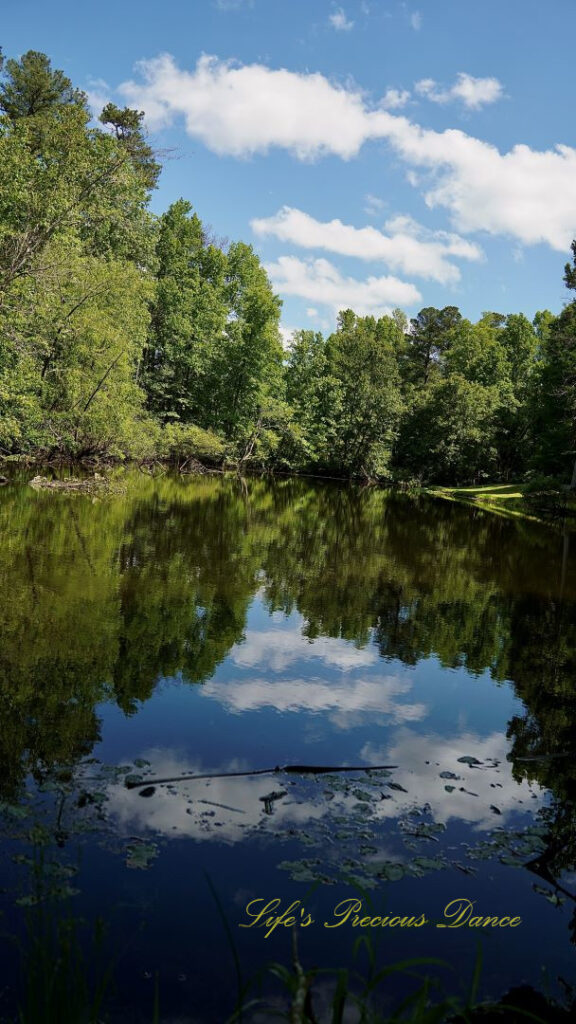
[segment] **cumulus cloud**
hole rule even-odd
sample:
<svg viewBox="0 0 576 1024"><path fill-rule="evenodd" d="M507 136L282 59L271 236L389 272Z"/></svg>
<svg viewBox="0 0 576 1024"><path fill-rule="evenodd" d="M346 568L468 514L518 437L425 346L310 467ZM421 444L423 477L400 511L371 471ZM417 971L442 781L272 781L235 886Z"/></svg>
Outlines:
<svg viewBox="0 0 576 1024"><path fill-rule="evenodd" d="M381 764L383 757L400 766L393 778L408 791L405 798L400 791L395 796L398 802L403 801L406 807L413 805L415 797L420 805L426 804L437 821L461 820L473 824L477 830L490 830L497 824L503 825L513 814L529 809L533 811L536 800L543 798L543 790L525 781L517 782L512 775L512 764L506 760L510 744L500 732L483 736L470 732L448 738L433 734L423 735L405 727L398 730L393 744L381 750L368 741L361 750L361 758L372 764ZM476 768L460 762L459 757L471 755L483 763ZM443 779L439 773L448 769L455 778ZM496 805L501 814L497 819L490 805ZM446 786L455 787L447 791Z"/></svg>
<svg viewBox="0 0 576 1024"><path fill-rule="evenodd" d="M177 787L158 786L153 799L142 800L137 789L129 790L124 785L112 783L107 789L107 811L114 820L119 835L147 831L177 837L187 837L199 842L244 842L253 829L272 831L290 826L300 827L327 814L329 805L304 799L291 781L281 780L286 788L284 797L274 801L274 815L265 814L265 796L270 793L274 775L258 777L217 778L178 783ZM142 751L152 766L152 774L156 777L170 777L206 772L206 766L192 762L171 750L154 749ZM250 765L235 758L218 766L221 772L250 771Z"/></svg>
<svg viewBox="0 0 576 1024"><path fill-rule="evenodd" d="M259 667L268 671L280 672L299 659L308 660L314 659L323 663L332 669L336 668L343 671L375 665L378 661L378 652L374 646L359 648L342 639L326 637L318 637L312 643L299 629L294 629L247 631L244 642L233 647L230 656L235 665L247 668Z"/></svg>
<svg viewBox="0 0 576 1024"><path fill-rule="evenodd" d="M419 31L422 26L422 14L418 11L416 11L411 14L410 18L410 22L411 26L415 31Z"/></svg>
<svg viewBox="0 0 576 1024"><path fill-rule="evenodd" d="M392 276L370 277L364 280L343 276L332 263L324 259L302 260L296 257L282 256L274 263L268 264L266 268L274 287L286 295L292 295L331 307L334 313L346 308L352 308L360 315L384 315L397 306L412 305L421 301L421 294L415 286Z"/></svg>
<svg viewBox="0 0 576 1024"><path fill-rule="evenodd" d="M576 226L576 149L560 144L552 150L538 152L525 145L517 145L504 155L494 146L454 129L438 132L423 129L399 116L388 137L392 145L407 162L432 171L432 181L425 184L424 195L428 207L440 206L449 210L455 227L464 232L486 231L492 234L508 234L527 244L545 242L562 252L568 247Z"/></svg>
<svg viewBox="0 0 576 1024"><path fill-rule="evenodd" d="M201 139L215 153L242 156L267 152L272 146L291 150L299 159L309 159L334 153L345 160L355 156L368 137L383 134L373 121L380 114L367 112L361 91L333 84L320 73L295 73L284 69L274 70L258 64L240 66L205 55L200 58L193 73L179 69L171 56L165 54L137 66L144 81L129 81L120 86L120 92L132 103L145 111L151 128L168 124L176 114L184 115L188 134Z"/></svg>
<svg viewBox="0 0 576 1024"><path fill-rule="evenodd" d="M400 90L393 88L388 88L381 101L381 106L386 109L399 109L405 106L408 102L410 100L411 94L408 90Z"/></svg>
<svg viewBox="0 0 576 1024"><path fill-rule="evenodd" d="M467 108L475 110L499 100L504 96L502 84L495 77L476 78L466 73L458 73L456 82L447 89L441 89L433 79L423 79L415 84L415 91L420 95L433 102L440 104L445 104L455 101L461 101Z"/></svg>
<svg viewBox="0 0 576 1024"><path fill-rule="evenodd" d="M192 72L180 70L168 54L140 64L140 79L124 83L119 90L131 106L145 110L150 128L168 124L176 115L184 115L187 132L216 153L244 157L268 151L273 147L285 149L301 160L330 155L351 160L370 139L385 139L407 166L425 171L408 179L423 190L427 205L447 208L458 231L508 234L527 245L542 242L564 252L576 232L576 149L560 144L543 152L520 144L503 154L494 146L459 130L450 129L440 132L423 128L377 104L372 106L358 87L337 85L322 75L273 70L258 64L240 66L203 55Z"/></svg>
<svg viewBox="0 0 576 1024"><path fill-rule="evenodd" d="M427 707L421 703L403 702L411 688L411 682L389 678L362 680L323 680L308 677L304 679L279 679L273 680L258 678L220 682L210 681L203 686L202 697L215 699L229 710L236 713L251 712L267 707L284 712L337 712L337 718L332 720L339 728L347 728L349 716L356 727L365 717L384 716L389 725L421 720L427 715Z"/></svg>
<svg viewBox="0 0 576 1024"><path fill-rule="evenodd" d="M349 31L354 27L354 22L348 19L343 8L338 8L334 13L329 16L329 21L333 28L338 31Z"/></svg>
<svg viewBox="0 0 576 1024"><path fill-rule="evenodd" d="M303 211L285 206L272 217L255 219L250 223L257 236L272 236L308 249L323 249L337 254L386 263L392 269L445 283L456 282L460 277L460 270L446 257L454 256L470 260L482 259L481 249L458 236L443 232L427 233L409 218L399 218L389 222L393 233L387 235L371 226L360 228L345 224L338 219L322 223Z"/></svg>

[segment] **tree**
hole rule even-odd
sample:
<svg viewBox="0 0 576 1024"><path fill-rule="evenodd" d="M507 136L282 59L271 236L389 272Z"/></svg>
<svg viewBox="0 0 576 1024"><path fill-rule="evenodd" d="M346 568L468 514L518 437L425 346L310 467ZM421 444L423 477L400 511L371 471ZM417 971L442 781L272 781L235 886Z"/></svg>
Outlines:
<svg viewBox="0 0 576 1024"><path fill-rule="evenodd" d="M85 249L95 255L109 255L130 260L140 267L150 266L152 261L153 221L146 209L147 189L135 170L129 156L116 139L98 130L88 128L88 116L81 106L72 105L50 110L34 118L21 118L13 122L0 117L0 305L14 280L33 272L45 248L57 237L79 237Z"/></svg>
<svg viewBox="0 0 576 1024"><path fill-rule="evenodd" d="M0 85L0 109L13 121L25 117L32 117L63 105L78 105L87 113L87 98L84 92L73 87L69 78L60 70L52 70L51 63L48 57L40 52L29 50L19 60L9 59L0 65L4 80Z"/></svg>
<svg viewBox="0 0 576 1024"><path fill-rule="evenodd" d="M153 150L145 140L142 122L144 117L144 112L134 110L127 107L121 108L110 102L103 109L99 118L100 122L111 128L116 138L127 150L136 169L141 175L148 189L155 189L161 170L161 166L155 159Z"/></svg>
<svg viewBox="0 0 576 1024"><path fill-rule="evenodd" d="M153 221L146 209L147 189L121 141L91 127L84 97L61 71L52 71L47 56L31 51L19 61L7 61L0 93L3 115L0 120L0 378L1 443L5 451L127 451L138 433L143 395L136 383L136 369L143 343L152 284L150 274Z"/></svg>
<svg viewBox="0 0 576 1024"><path fill-rule="evenodd" d="M160 220L156 253L158 264L156 294L152 309L150 334L143 365L143 381L147 391L149 407L164 421L177 420L205 425L211 421L209 396L206 391L206 378L214 361L218 340L223 334L227 323L228 308L225 298L226 255L214 246L206 245L202 223L187 201L180 199L169 207Z"/></svg>
<svg viewBox="0 0 576 1024"><path fill-rule="evenodd" d="M327 341L328 370L332 380L331 400L333 421L327 437L328 451L324 452L327 465L332 464L352 475L368 476L386 473L402 407L397 350L402 341L402 331L392 318L385 316L377 320L373 316L359 317L349 310L339 313L337 330Z"/></svg>
<svg viewBox="0 0 576 1024"><path fill-rule="evenodd" d="M447 306L440 310L433 307L425 307L410 322L408 360L410 379L425 387L433 370L449 347L452 329L459 324L462 315L455 306Z"/></svg>
<svg viewBox="0 0 576 1024"><path fill-rule="evenodd" d="M571 245L571 249L573 256L573 264L572 268L568 262L565 266L565 271L564 280L567 288L574 290L576 290L576 238Z"/></svg>
<svg viewBox="0 0 576 1024"><path fill-rule="evenodd" d="M270 400L282 397L282 364L283 354L278 327L281 307L281 301L273 292L267 275L251 246L239 242L231 244L226 258L224 296L227 308L226 325L214 343L214 355L205 377L204 396L206 406L204 426L223 433L226 437L242 445L249 437L264 407L270 405Z"/></svg>
<svg viewBox="0 0 576 1024"><path fill-rule="evenodd" d="M46 264L21 280L12 292L8 318L0 317L0 327L5 320L7 367L0 367L0 402L3 391L10 393L10 435L3 442L9 451L21 451L31 447L44 452L123 454L141 445L143 393L136 383L136 370L146 335L151 284L132 264L83 254L80 242L53 241L45 252Z"/></svg>
<svg viewBox="0 0 576 1024"><path fill-rule="evenodd" d="M566 305L559 315L547 328L542 344L542 357L533 399L533 418L537 449L533 465L547 474L566 478L570 473L570 487L576 487L576 299ZM564 280L568 288L576 289L576 240L572 245L574 268L566 264Z"/></svg>

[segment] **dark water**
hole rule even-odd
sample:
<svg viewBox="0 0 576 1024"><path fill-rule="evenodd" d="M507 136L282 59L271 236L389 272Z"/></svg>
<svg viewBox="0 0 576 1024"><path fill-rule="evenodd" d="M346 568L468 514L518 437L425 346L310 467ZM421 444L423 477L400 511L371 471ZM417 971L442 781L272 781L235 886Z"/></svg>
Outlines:
<svg viewBox="0 0 576 1024"><path fill-rule="evenodd" d="M299 945L303 968L350 966L357 936L369 933L377 968L411 957L440 957L447 966L429 967L446 993L466 992L482 945L483 961L479 995L497 997L522 980L553 994L559 977L575 982L576 781L576 539L541 525L504 520L449 503L304 482L221 479L155 480L136 474L102 500L11 485L0 492L0 793L3 957L0 961L0 1019L9 1019L34 973L34 938L41 912L48 915L47 949L53 920L76 918L88 976L112 963L115 978L107 996L118 1021L152 1021L155 993L163 1022L225 1021L234 1009L238 984L235 954L244 982L273 960L291 965L291 929L240 928L251 900L298 902ZM145 779L250 771L289 765L374 766L371 772L246 775L159 785L147 797L125 785L127 772ZM352 897L363 902L362 915L427 918L423 926L353 928L352 917L333 929L335 906ZM444 908L456 899L474 902L473 915L522 919L513 926L436 928L450 922ZM386 1007L414 984L393 974L380 998ZM285 1006L282 987L267 974L263 986L268 1005ZM105 917L106 930L99 961L90 946L95 919ZM330 980L321 976L314 987L317 1014L330 997Z"/></svg>

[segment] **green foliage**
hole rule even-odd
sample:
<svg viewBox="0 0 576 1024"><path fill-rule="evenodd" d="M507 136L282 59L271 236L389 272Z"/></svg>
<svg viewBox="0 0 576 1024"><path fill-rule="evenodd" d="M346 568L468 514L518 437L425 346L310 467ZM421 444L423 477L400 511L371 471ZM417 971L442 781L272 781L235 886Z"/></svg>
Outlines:
<svg viewBox="0 0 576 1024"><path fill-rule="evenodd" d="M156 251L158 264L156 293L153 305L149 337L143 360L143 382L148 394L148 406L163 421L175 420L192 421L205 426L212 425L209 409L211 397L206 386L218 341L225 329L228 311L224 295L226 255L214 246L206 245L201 221L186 200L177 200L161 217Z"/></svg>
<svg viewBox="0 0 576 1024"><path fill-rule="evenodd" d="M142 122L145 114L127 107L121 108L110 102L103 109L99 118L100 122L112 129L116 137L127 150L136 169L150 190L156 187L161 168L154 158L153 149L146 143Z"/></svg>
<svg viewBox="0 0 576 1024"><path fill-rule="evenodd" d="M9 59L4 64L0 63L3 80L0 85L0 111L4 112L12 120L42 114L58 106L74 104L86 108L86 96L82 91L74 88L71 82L61 70L52 70L50 60L45 54L30 50L23 55L19 60Z"/></svg>
<svg viewBox="0 0 576 1024"><path fill-rule="evenodd" d="M301 432L301 438L294 451L296 461L329 471L348 475L369 477L386 473L402 407L398 355L403 345L403 331L392 317L359 317L349 310L339 314L337 331L325 341L321 335L308 331L296 332L286 370L287 398L294 408L295 422Z"/></svg>
<svg viewBox="0 0 576 1024"><path fill-rule="evenodd" d="M167 423L162 430L157 445L159 455L178 465L182 464L192 459L204 462L219 464L223 461L226 451L225 442L211 431L207 431L193 424Z"/></svg>
<svg viewBox="0 0 576 1024"><path fill-rule="evenodd" d="M531 476L527 483L523 486L524 493L529 494L557 493L560 488L559 481L557 477L552 476L540 473Z"/></svg>
<svg viewBox="0 0 576 1024"><path fill-rule="evenodd" d="M329 432L330 459L350 473L367 476L381 475L386 472L402 406L399 371L396 350L400 340L399 328L391 318L356 317L351 310L339 315L337 332L328 339L327 350L329 370L334 381L333 396L336 421Z"/></svg>
<svg viewBox="0 0 576 1024"><path fill-rule="evenodd" d="M227 437L242 444L246 441L269 399L281 397L283 387L282 364L283 353L278 330L281 302L273 293L266 273L252 247L242 243L233 243L228 250L225 267L224 296L227 308L226 326L216 339L213 356L207 371L205 381L203 425L222 432Z"/></svg>
<svg viewBox="0 0 576 1024"><path fill-rule="evenodd" d="M0 396L13 388L13 368L20 369L20 401L11 405L12 449L21 450L25 438L36 449L76 454L101 453L119 454L130 449L127 441L142 414L144 395L136 381L136 369L146 334L150 284L134 266L115 260L82 254L81 245L61 242L48 244L44 254L46 264L14 283L5 309L0 312L0 323L8 312L6 368L0 368Z"/></svg>
<svg viewBox="0 0 576 1024"><path fill-rule="evenodd" d="M484 478L501 479L520 474L527 468L528 454L527 436L530 424L528 409L539 352L538 338L532 325L521 315L504 316L486 312L477 324L455 316L452 307L448 307L450 327L448 335L436 343L435 354L430 363L426 381L415 385L410 363L415 357L409 353L406 390L407 410L402 422L395 454L396 466L425 480L449 483L476 481ZM425 322L436 330L445 312L426 310Z"/></svg>
<svg viewBox="0 0 576 1024"><path fill-rule="evenodd" d="M424 308L410 322L410 333L408 339L407 365L410 378L417 383L425 385L438 366L440 358L450 345L451 333L461 320L461 315L456 307L448 306L441 310L430 307Z"/></svg>
<svg viewBox="0 0 576 1024"><path fill-rule="evenodd" d="M328 434L334 425L334 411L332 407L332 394L335 383L329 373L326 343L321 333L303 330L294 333L285 370L286 399L293 411L295 428L290 444L285 453L288 463L295 468L319 465L329 450Z"/></svg>
<svg viewBox="0 0 576 1024"><path fill-rule="evenodd" d="M565 266L565 274L564 278L567 289L576 289L576 239L572 243L571 247L573 258L573 265L572 268L568 262Z"/></svg>
<svg viewBox="0 0 576 1024"><path fill-rule="evenodd" d="M542 356L531 399L532 426L535 451L533 462L536 469L548 474L558 475L566 482L576 487L576 299L566 305L558 317L547 325L541 344ZM565 271L565 282L570 289L576 287L576 243L573 243L574 269L567 263Z"/></svg>

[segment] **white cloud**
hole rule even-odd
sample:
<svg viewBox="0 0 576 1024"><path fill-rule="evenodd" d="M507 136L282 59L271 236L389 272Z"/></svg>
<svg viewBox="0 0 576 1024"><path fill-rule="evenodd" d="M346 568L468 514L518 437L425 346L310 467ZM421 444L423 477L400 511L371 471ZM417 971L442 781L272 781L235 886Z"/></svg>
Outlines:
<svg viewBox="0 0 576 1024"><path fill-rule="evenodd" d="M397 218L389 223L394 234L387 235L371 226L360 228L345 224L338 219L322 223L303 211L285 206L272 217L251 220L251 227L257 236L272 236L308 249L322 249L342 255L355 257L365 260L385 262L392 269L445 283L454 282L460 279L460 271L446 256L455 256L470 260L479 260L483 255L478 247L456 235L441 232L420 237L425 232L410 218Z"/></svg>
<svg viewBox="0 0 576 1024"><path fill-rule="evenodd" d="M495 146L453 129L439 132L423 129L399 116L389 136L390 143L408 163L431 170L433 177L424 194L427 205L431 207L441 206L449 210L455 227L464 232L486 231L492 234L508 234L527 244L544 242L561 251L567 250L576 228L576 149L560 144L552 150L538 152L525 145L518 145L503 155Z"/></svg>
<svg viewBox="0 0 576 1024"><path fill-rule="evenodd" d="M370 276L365 281L343 276L334 265L325 259L301 260L297 257L281 256L276 263L269 264L266 268L274 287L286 295L292 295L331 307L334 313L346 308L353 308L358 315L384 315L397 306L412 305L421 301L421 294L413 284L404 282L393 276L376 277Z"/></svg>
<svg viewBox="0 0 576 1024"><path fill-rule="evenodd" d="M278 777L271 773L260 777L217 778L180 782L174 787L158 786L152 799L142 799L138 789L128 789L122 784L112 784L107 787L107 811L114 820L119 835L150 831L172 837L189 837L198 842L244 842L250 829L274 831L277 827L300 826L327 815L330 804L295 797L305 795L297 789L297 782L284 776ZM185 757L172 750L153 749L143 751L143 755L151 762L153 777L172 777L200 774L206 771L206 766L191 762ZM281 784L285 797L274 802L274 815L265 815L264 797L276 788ZM249 764L234 759L219 766L222 772L251 770ZM330 809L335 811L336 799Z"/></svg>
<svg viewBox="0 0 576 1024"><path fill-rule="evenodd" d="M366 194L364 198L365 202L364 210L369 216L374 217L378 216L387 206L387 202L380 197L370 194Z"/></svg>
<svg viewBox="0 0 576 1024"><path fill-rule="evenodd" d="M411 14L410 18L410 22L411 26L415 31L419 31L422 26L422 14L418 11L416 11Z"/></svg>
<svg viewBox="0 0 576 1024"><path fill-rule="evenodd" d="M375 665L378 661L378 653L374 646L358 648L346 641L337 638L319 637L312 642L297 629L247 631L244 642L233 647L230 656L235 665L251 668L259 666L267 671L279 672L300 659L306 660L317 659L330 667L345 671Z"/></svg>
<svg viewBox="0 0 576 1024"><path fill-rule="evenodd" d="M329 16L329 21L333 28L339 31L349 31L353 28L354 22L348 19L343 8L338 8L334 13Z"/></svg>
<svg viewBox="0 0 576 1024"><path fill-rule="evenodd" d="M504 94L502 84L495 77L481 78L476 78L466 73L458 73L456 82L449 88L443 89L432 79L423 79L415 84L415 91L420 95L435 103L446 104L456 100L461 101L467 108L476 110L485 105L493 103L501 99Z"/></svg>
<svg viewBox="0 0 576 1024"><path fill-rule="evenodd" d="M108 83L102 79L89 79L89 83L85 91L90 109L94 118L98 117L106 105L110 102L112 90Z"/></svg>
<svg viewBox="0 0 576 1024"><path fill-rule="evenodd" d="M487 736L470 733L450 738L416 733L406 724L396 732L394 743L381 750L367 742L354 760L369 765L388 763L400 765L392 778L404 788L393 792L393 798L372 803L373 825L381 825L423 806L437 822L462 821L482 832L504 824L529 808L532 812L544 802L545 793L538 785L514 781L511 764L505 759L510 746L500 732ZM141 799L139 791L114 782L107 787L107 813L114 818L119 835L131 835L148 830L173 837L186 836L201 842L243 842L254 828L268 833L325 819L329 822L355 813L357 800L353 794L337 791L329 804L306 786L301 777L271 774L262 776L228 777L180 782L173 787L158 786L152 799ZM327 683L323 693L314 689L307 698L306 689L313 681L305 680L300 691L293 691L294 705L289 702L285 710L329 711L344 721L354 720L359 705L371 716L383 711L403 722L420 719L419 706L396 702L404 691L397 691L383 679L379 691L363 690L360 683L347 700L345 690L331 700ZM215 767L192 762L175 750L155 748L141 753L151 763L151 777L170 777L202 773ZM271 693L243 693L235 689L236 684L220 684L217 692L211 694L232 710L254 709L271 706L270 697L277 688L268 682ZM274 814L264 814L264 799L272 788L284 790L284 797L274 802ZM235 758L219 765L220 772L249 771L252 766ZM472 754L484 763L475 769L457 761L464 754ZM443 779L439 772L449 770L458 778ZM497 816L491 809L492 804L502 812ZM255 696L265 698L254 703ZM449 793L446 785L455 786Z"/></svg>
<svg viewBox="0 0 576 1024"><path fill-rule="evenodd" d="M280 712L336 712L336 719L332 718L333 723L343 729L351 722L355 727L367 716L385 716L388 724L397 724L424 719L427 712L426 706L420 703L405 703L399 699L407 696L411 688L411 682L392 678L384 678L368 680L354 680L346 679L326 680L307 677L303 679L278 679L274 680L254 678L245 681L207 682L202 689L202 697L215 699L230 711L237 713L252 712L269 706Z"/></svg>
<svg viewBox="0 0 576 1024"><path fill-rule="evenodd" d="M495 146L453 128L441 132L425 129L401 116L371 105L359 88L335 84L319 73L309 74L270 69L260 64L238 66L204 55L191 72L180 70L168 54L139 65L143 81L126 82L119 89L130 105L145 110L150 127L166 124L179 114L184 116L188 133L217 153L241 157L266 152L273 147L285 149L303 161L331 154L347 160L357 155L363 144L372 139L385 139L408 166L428 171L425 183L421 174L410 179L423 189L427 205L447 208L457 229L509 235L526 244L544 243L565 252L576 232L576 149L562 144L541 152L519 144L503 154Z"/></svg>
<svg viewBox="0 0 576 1024"><path fill-rule="evenodd" d="M411 94L408 90L400 90L393 88L388 88L381 102L381 106L385 109L399 109L405 106L408 102L410 100Z"/></svg>
<svg viewBox="0 0 576 1024"><path fill-rule="evenodd" d="M414 805L415 798L420 805L426 804L437 821L460 820L474 824L478 830L488 830L505 823L513 814L528 808L534 809L533 793L538 799L544 795L540 788L525 781L517 782L513 777L511 763L506 760L510 745L501 732L483 736L470 732L448 738L433 734L423 735L412 731L406 727L399 730L393 743L382 750L367 742L361 750L361 758L372 764L391 763L400 765L393 778L408 791L405 796L399 791L395 793L396 807L386 808L385 813L398 814L398 804L403 803L406 808ZM470 754L483 763L478 767L471 767L457 759ZM444 770L451 771L457 779L442 779L439 773ZM491 809L492 804L501 812L498 817ZM446 791L446 785L454 786L453 792Z"/></svg>
<svg viewBox="0 0 576 1024"><path fill-rule="evenodd" d="M267 152L272 146L287 149L301 159L310 159L331 153L347 160L356 155L368 137L383 135L375 120L386 115L367 112L361 91L346 88L332 83L320 73L302 74L282 69L274 70L258 64L240 66L205 55L200 58L193 72L180 70L170 55L165 54L137 65L144 82L129 81L120 86L120 91L133 105L145 110L150 127L158 127L170 123L176 114L184 115L188 134L201 139L215 153L242 156Z"/></svg>

